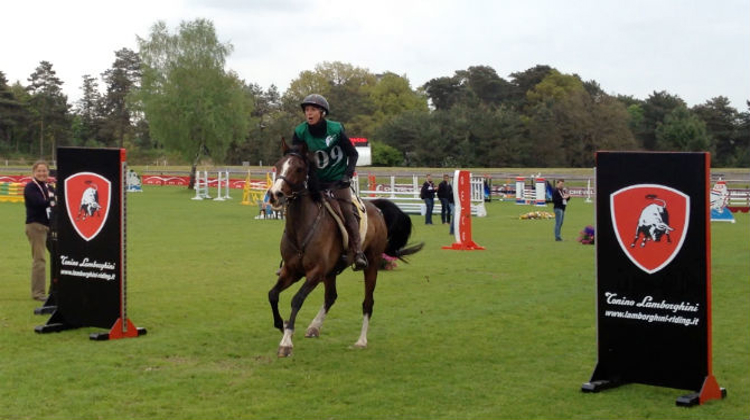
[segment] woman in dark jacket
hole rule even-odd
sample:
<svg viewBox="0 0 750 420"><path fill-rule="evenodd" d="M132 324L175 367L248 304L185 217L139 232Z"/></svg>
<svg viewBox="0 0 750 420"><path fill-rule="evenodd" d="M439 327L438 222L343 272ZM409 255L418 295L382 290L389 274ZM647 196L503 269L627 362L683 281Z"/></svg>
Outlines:
<svg viewBox="0 0 750 420"><path fill-rule="evenodd" d="M32 166L33 177L26 185L24 189L24 196L26 211L26 221L25 232L31 246L32 259L31 280L31 293L33 300L46 301L45 285L46 281L46 243L49 230L51 209L54 204L54 188L48 184L49 168L47 163L43 161L38 161Z"/></svg>

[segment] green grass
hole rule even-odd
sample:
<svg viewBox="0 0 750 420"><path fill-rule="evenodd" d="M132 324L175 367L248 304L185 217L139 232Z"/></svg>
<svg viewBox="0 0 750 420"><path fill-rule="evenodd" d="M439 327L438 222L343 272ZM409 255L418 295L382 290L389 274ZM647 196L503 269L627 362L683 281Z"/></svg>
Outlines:
<svg viewBox="0 0 750 420"><path fill-rule="evenodd" d="M338 278L339 298L317 339L303 339L304 328L322 304L322 287L312 293L301 310L293 357L279 360L275 355L281 334L273 328L267 293L275 281L283 222L253 220L258 208L239 205L239 192L228 202L192 201L193 193L182 188L145 186L143 194L129 194L128 243L129 318L138 326L148 328L147 336L97 343L87 336L102 329L88 328L41 335L33 331L49 317L32 315L36 304L29 296L29 247L23 232L23 204L0 203L2 290L0 302L0 419L176 418L181 419L289 418L364 419L396 418L477 419L747 419L750 414L750 257L750 214L735 214L737 224L712 223L713 277L713 369L719 384L728 390L728 398L689 409L674 406L676 398L687 391L633 384L596 394L583 394L579 387L590 378L596 359L594 247L580 245L574 240L585 225L593 223L593 205L575 199L568 208L562 243L553 242L553 220L518 220L519 215L534 208L496 202L488 204L488 217L473 219L474 240L486 251L448 251L440 248L453 242L446 226L424 226L422 218L416 215L414 241L426 241L426 248L396 270L380 272L367 350L352 349L361 328L362 275L348 270ZM282 315L287 316L295 285L281 296Z"/></svg>

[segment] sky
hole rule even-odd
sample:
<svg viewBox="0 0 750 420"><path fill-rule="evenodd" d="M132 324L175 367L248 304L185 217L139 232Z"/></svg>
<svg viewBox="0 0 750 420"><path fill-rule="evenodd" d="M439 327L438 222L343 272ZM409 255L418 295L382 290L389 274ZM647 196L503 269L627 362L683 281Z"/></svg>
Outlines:
<svg viewBox="0 0 750 420"><path fill-rule="evenodd" d="M584 81L595 80L606 93L628 95L643 100L657 90L681 97L690 107L719 96L727 97L738 111L748 111L746 101L750 100L750 2L746 0L429 0L137 0L121 1L97 0L42 0L0 2L0 69L10 84L20 81L23 86L42 60L52 63L71 104L80 99L83 76L87 74L97 78L101 89L104 84L99 76L113 65L116 51L125 47L138 52L137 37L147 39L154 24L163 20L174 34L180 22L202 18L212 21L220 41L234 46L225 66L247 82L266 88L274 84L282 95L302 71L313 70L318 63L338 61L369 70L373 74L389 71L407 77L414 89L434 78L453 76L456 71L479 65L492 67L499 76L509 81L510 75L544 63L566 74L578 74Z"/></svg>

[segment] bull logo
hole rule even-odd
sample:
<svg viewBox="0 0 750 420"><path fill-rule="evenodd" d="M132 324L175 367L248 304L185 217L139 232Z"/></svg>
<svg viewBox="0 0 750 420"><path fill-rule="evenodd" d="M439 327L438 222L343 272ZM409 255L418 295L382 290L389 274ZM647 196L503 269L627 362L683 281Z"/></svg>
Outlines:
<svg viewBox="0 0 750 420"><path fill-rule="evenodd" d="M98 235L103 227L108 215L111 201L111 182L98 174L87 172L80 172L65 179L64 184L67 213L71 223L75 230L84 240L89 241Z"/></svg>
<svg viewBox="0 0 750 420"><path fill-rule="evenodd" d="M656 273L668 265L678 255L687 234L690 208L690 198L682 192L662 185L648 184L640 184L623 188L610 195L610 204L613 227L620 247L630 260L639 268L649 274Z"/></svg>

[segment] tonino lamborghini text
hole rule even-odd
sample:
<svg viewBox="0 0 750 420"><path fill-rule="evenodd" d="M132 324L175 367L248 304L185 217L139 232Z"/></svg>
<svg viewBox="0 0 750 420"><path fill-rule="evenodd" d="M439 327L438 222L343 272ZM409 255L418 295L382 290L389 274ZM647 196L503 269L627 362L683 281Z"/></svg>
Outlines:
<svg viewBox="0 0 750 420"><path fill-rule="evenodd" d="M645 296L638 304L635 300L631 300L626 297L619 298L616 293L609 292L605 292L605 296L608 304L619 306L628 306L641 308L658 309L668 310L674 313L679 311L692 312L698 312L699 308L699 304L693 304L682 302L678 304L676 303L671 303L664 300L658 302L654 301L653 297L649 295Z"/></svg>
<svg viewBox="0 0 750 420"><path fill-rule="evenodd" d="M640 312L620 311L611 311L609 310L604 312L606 317L620 318L651 322L681 324L687 326L697 326L700 318L686 318L682 316L663 315L651 314L645 314Z"/></svg>
<svg viewBox="0 0 750 420"><path fill-rule="evenodd" d="M101 270L115 270L115 264L110 262L106 262L100 263L96 261L91 262L88 258L85 258L80 262L65 255L60 256L62 266L71 266L83 268L95 268Z"/></svg>
<svg viewBox="0 0 750 420"><path fill-rule="evenodd" d="M115 279L116 275L114 272L116 268L116 264L112 262L105 262L91 261L85 257L81 262L66 255L60 255L60 262L63 267L60 271L60 275L65 275L90 279L101 279L111 281Z"/></svg>

